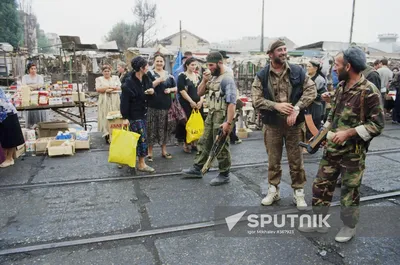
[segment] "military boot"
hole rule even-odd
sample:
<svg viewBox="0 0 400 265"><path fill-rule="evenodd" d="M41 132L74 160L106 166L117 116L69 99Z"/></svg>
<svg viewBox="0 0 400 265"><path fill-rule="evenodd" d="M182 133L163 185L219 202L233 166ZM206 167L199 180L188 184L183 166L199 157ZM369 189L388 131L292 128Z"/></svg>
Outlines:
<svg viewBox="0 0 400 265"><path fill-rule="evenodd" d="M182 177L187 178L202 178L201 167L197 165L193 165L191 168L187 169L183 169L181 172L184 176Z"/></svg>
<svg viewBox="0 0 400 265"><path fill-rule="evenodd" d="M355 227L353 228L346 226L345 226L341 228L341 229L338 233L335 238L335 241L342 243L348 242L350 240L354 237L356 233L356 229Z"/></svg>
<svg viewBox="0 0 400 265"><path fill-rule="evenodd" d="M298 210L305 210L307 206L307 203L305 201L304 189L295 189L293 195L293 203L296 204Z"/></svg>
<svg viewBox="0 0 400 265"><path fill-rule="evenodd" d="M219 173L219 175L210 181L210 185L213 186L217 186L229 183L230 181L229 172L227 173L223 172L225 173Z"/></svg>
<svg viewBox="0 0 400 265"><path fill-rule="evenodd" d="M274 202L280 200L280 192L279 187L277 187L273 185L269 185L268 193L266 197L262 200L261 204L265 206L269 206L270 205Z"/></svg>

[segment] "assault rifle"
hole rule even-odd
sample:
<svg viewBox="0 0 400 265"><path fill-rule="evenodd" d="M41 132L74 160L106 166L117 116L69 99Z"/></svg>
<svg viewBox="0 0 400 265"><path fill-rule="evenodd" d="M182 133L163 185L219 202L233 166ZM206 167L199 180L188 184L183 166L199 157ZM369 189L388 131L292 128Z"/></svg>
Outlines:
<svg viewBox="0 0 400 265"><path fill-rule="evenodd" d="M206 162L201 170L201 172L203 175L207 173L212 165L212 164L214 160L220 153L222 149L228 140L229 134L224 135L222 128L218 128L218 133L212 147L208 158ZM238 98L236 105L236 113L232 123L235 124L239 116L239 111L240 113L242 106L243 108L243 103Z"/></svg>

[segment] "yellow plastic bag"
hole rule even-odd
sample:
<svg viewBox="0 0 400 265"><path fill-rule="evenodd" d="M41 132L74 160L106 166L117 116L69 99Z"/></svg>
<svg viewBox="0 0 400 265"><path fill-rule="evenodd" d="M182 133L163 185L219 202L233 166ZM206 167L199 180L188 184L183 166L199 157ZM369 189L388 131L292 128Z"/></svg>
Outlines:
<svg viewBox="0 0 400 265"><path fill-rule="evenodd" d="M136 166L136 149L140 134L126 130L122 129L123 130L115 129L112 132L112 140L110 145L108 163L117 163L123 165L127 165L133 168Z"/></svg>
<svg viewBox="0 0 400 265"><path fill-rule="evenodd" d="M187 143L190 143L199 139L203 135L204 129L204 122L200 112L197 110L193 109L189 119L187 123L186 124L186 133L187 131L186 139Z"/></svg>

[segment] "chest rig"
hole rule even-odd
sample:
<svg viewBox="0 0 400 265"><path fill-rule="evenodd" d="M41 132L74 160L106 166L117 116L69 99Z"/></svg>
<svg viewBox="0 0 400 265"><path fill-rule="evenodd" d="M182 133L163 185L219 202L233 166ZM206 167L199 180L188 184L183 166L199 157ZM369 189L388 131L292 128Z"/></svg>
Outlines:
<svg viewBox="0 0 400 265"><path fill-rule="evenodd" d="M221 83L225 75L226 74L223 74L217 77L214 77L208 82L207 87L206 99L209 107L209 112L212 113L218 111L218 112L222 112L225 114L227 107L225 94L222 90L221 87Z"/></svg>

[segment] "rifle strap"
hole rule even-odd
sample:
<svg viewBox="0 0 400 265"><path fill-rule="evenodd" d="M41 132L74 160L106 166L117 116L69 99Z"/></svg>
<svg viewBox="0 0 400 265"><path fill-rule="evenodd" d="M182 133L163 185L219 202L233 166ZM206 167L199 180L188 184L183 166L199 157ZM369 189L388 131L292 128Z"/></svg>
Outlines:
<svg viewBox="0 0 400 265"><path fill-rule="evenodd" d="M361 124L364 124L366 119L365 108L365 100L366 90L364 90L361 92L360 103L360 112Z"/></svg>

